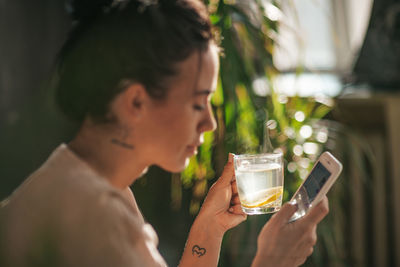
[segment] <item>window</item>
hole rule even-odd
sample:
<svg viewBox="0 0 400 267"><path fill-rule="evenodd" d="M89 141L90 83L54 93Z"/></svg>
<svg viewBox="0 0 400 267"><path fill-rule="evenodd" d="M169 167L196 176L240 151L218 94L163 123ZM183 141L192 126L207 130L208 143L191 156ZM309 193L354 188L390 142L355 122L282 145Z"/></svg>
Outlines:
<svg viewBox="0 0 400 267"><path fill-rule="evenodd" d="M275 65L282 73L277 79L275 85L276 90L289 95L311 96L317 94L324 94L328 96L337 96L342 89L341 78L351 72L353 65L364 39L369 20L373 0L291 0L281 2L281 7L283 14L281 21L274 58ZM300 75L296 75L296 70L300 65L303 69Z"/></svg>

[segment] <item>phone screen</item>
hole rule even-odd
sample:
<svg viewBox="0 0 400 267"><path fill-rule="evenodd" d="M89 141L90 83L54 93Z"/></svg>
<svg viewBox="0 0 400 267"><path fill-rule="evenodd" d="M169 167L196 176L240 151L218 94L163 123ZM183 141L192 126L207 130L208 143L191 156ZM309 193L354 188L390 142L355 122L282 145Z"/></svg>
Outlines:
<svg viewBox="0 0 400 267"><path fill-rule="evenodd" d="M326 169L322 163L318 162L317 163L309 175L304 183L298 191L293 200L297 205L298 209L289 221L293 221L298 219L305 215L307 211L311 206L311 204L317 195L328 180L332 173Z"/></svg>
<svg viewBox="0 0 400 267"><path fill-rule="evenodd" d="M309 175L303 186L304 186L307 192L309 202L312 202L319 192L330 176L331 174L319 161L317 164Z"/></svg>

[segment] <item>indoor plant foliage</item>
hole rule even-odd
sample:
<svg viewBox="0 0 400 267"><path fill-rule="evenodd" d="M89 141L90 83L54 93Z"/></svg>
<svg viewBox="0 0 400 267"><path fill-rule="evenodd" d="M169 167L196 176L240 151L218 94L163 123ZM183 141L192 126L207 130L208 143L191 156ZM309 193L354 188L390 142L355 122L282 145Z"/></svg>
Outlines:
<svg viewBox="0 0 400 267"><path fill-rule="evenodd" d="M279 3L274 1L248 0L244 1L210 0L208 4L217 39L221 48L219 82L212 101L215 116L218 126L214 133L207 133L198 154L192 158L187 169L180 175L172 175L172 195L173 207L180 208L181 188L192 188L191 213L196 214L212 180L220 174L227 159L228 152L237 153L258 153L262 145L266 122L267 122L273 147L283 152L285 160L285 186L284 202L292 195L309 171L328 140L329 130L327 126L317 123L332 109L332 103L326 99L288 97L274 90L274 77L279 73L273 65L273 49L277 44L274 37L278 35L278 26L280 22L270 11L279 12ZM225 240L224 247L222 251L221 264L232 266L248 265L255 248L257 233L265 222L265 216L255 216L229 233ZM324 235L325 243L333 238L329 235ZM261 83L263 90L258 90ZM223 257L226 250L227 256Z"/></svg>
<svg viewBox="0 0 400 267"><path fill-rule="evenodd" d="M230 1L210 1L208 4L215 29L216 38L219 42L221 49L219 82L212 100L214 112L218 127L214 133L205 135L205 144L200 147L198 155L192 158L189 167L181 174L183 184L193 188L194 196L191 208L192 212L196 212L207 189L207 180L213 178L220 173L226 160L227 152L239 153L248 152L255 152L259 148L263 130L262 124L265 120L265 99L256 95L252 89L252 82L257 77L266 76L268 69L273 68L272 55L273 39L266 34L270 31L275 31L278 22L268 19L264 14L263 7L259 1L241 1L247 5L245 7L238 2ZM265 29L260 32L260 28Z"/></svg>
<svg viewBox="0 0 400 267"><path fill-rule="evenodd" d="M228 152L237 153L256 153L261 151L266 122L267 122L272 143L275 148L283 152L286 162L286 171L285 187L291 195L308 172L327 141L328 131L327 126L320 126L317 122L331 110L332 102L326 99L288 97L274 90L273 85L274 78L278 73L273 64L273 49L276 44L273 37L277 35L279 21L269 16L267 10L273 8L279 11L279 3L253 0L249 1L221 1L215 0L208 3L217 38L221 49L219 82L212 100L215 116L218 126L214 133L206 133L204 143L199 149L199 153L191 159L189 166L180 176L183 186L193 188L193 204L191 208L192 212L196 213L199 207L199 203L208 189L209 180L220 174L225 163ZM257 88L262 83L265 91L261 92ZM179 194L173 189L173 194ZM177 178L175 174L173 181Z"/></svg>

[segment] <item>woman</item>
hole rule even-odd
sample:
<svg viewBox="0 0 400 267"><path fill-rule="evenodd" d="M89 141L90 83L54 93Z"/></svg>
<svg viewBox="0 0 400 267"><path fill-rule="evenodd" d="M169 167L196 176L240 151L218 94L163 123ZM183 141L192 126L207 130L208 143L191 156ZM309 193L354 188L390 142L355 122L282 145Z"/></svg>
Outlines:
<svg viewBox="0 0 400 267"><path fill-rule="evenodd" d="M198 0L164 1L129 1L97 2L97 9L78 0L74 15L80 20L61 52L58 71L57 102L64 114L82 125L71 143L60 145L43 165L26 180L7 201L2 211L4 217L5 265L14 266L46 265L53 266L166 266L165 262L157 250L157 237L151 226L145 222L129 186L145 172L149 166L155 165L172 172L182 171L201 143L204 132L214 130L216 126L210 104L210 97L216 86L218 69L218 49L213 41L210 22L204 5ZM192 227L179 266L217 266L222 239L225 232L245 220L246 216L240 209L234 178L231 154L222 175L211 188ZM316 240L316 225L329 212L326 199L303 218L293 223L287 222L297 208L287 203L263 228L258 239L258 248L252 266L296 266L302 264L311 253Z"/></svg>

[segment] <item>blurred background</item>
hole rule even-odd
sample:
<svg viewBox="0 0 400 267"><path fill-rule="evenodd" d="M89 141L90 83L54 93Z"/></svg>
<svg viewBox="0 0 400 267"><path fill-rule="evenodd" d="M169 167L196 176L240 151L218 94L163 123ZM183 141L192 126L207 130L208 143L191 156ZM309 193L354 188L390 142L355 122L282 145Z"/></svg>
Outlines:
<svg viewBox="0 0 400 267"><path fill-rule="evenodd" d="M132 187L146 219L154 226L160 237L160 252L171 266L177 265L191 225L209 187L220 174L229 153L260 152L267 120L273 146L285 155L285 187L284 202L289 199L306 176L315 161L323 151L329 150L342 161L345 169L328 195L330 202L330 213L319 226L317 247L304 266L400 266L400 187L400 2L396 0L281 0L211 0L206 2L209 8L216 35L222 48L220 77L217 90L212 100L218 127L216 131L205 136L205 142L184 173L172 174L154 167ZM36 169L61 142L69 142L78 126L66 121L54 105L51 88L51 75L57 53L67 36L71 23L65 8L65 0L14 1L0 0L0 199L4 199ZM256 250L257 234L268 219L268 215L250 216L246 222L228 232L224 238L219 266L249 266Z"/></svg>

